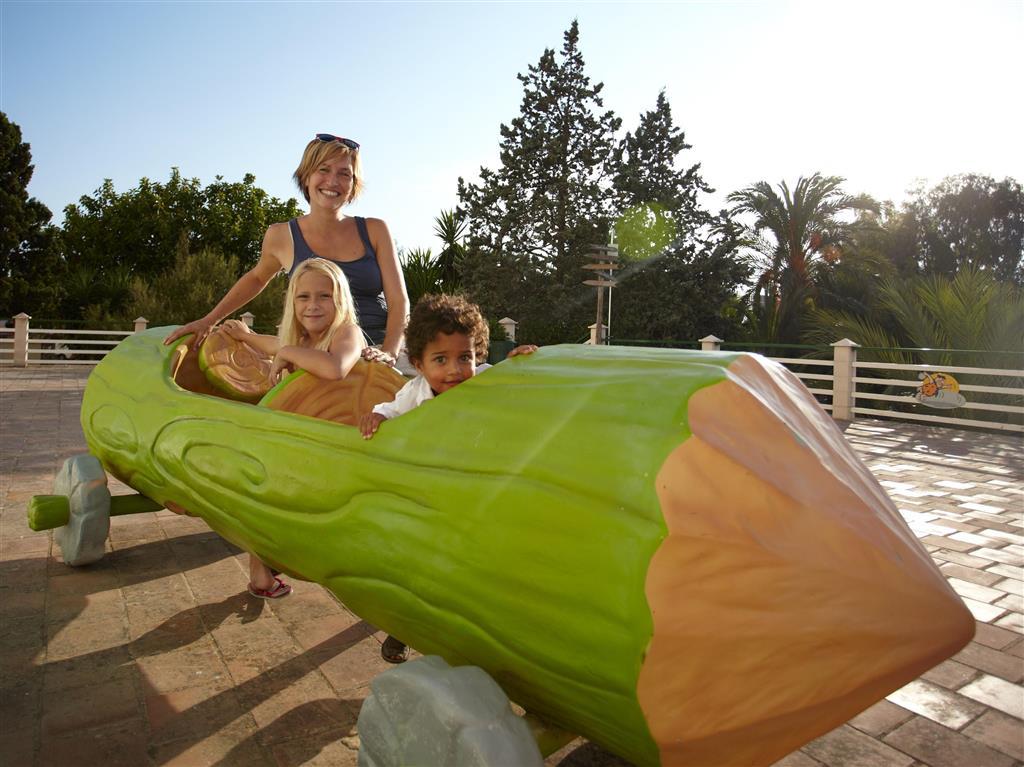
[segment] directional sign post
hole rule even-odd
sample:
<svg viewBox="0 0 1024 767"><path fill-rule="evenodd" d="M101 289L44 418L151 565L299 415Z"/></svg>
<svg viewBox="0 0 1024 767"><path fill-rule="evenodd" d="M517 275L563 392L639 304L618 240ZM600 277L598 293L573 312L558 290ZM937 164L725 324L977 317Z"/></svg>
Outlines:
<svg viewBox="0 0 1024 767"><path fill-rule="evenodd" d="M617 285L612 273L620 266L616 263L619 257L617 248L613 246L594 245L588 254L594 262L587 264L582 268L595 272L594 279L585 280L582 284L595 287L597 291L596 332L594 343L599 344L607 343L606 329L602 321L602 316L604 312L604 292L606 287L609 292L609 310L611 301L611 289ZM610 316L608 328L610 330Z"/></svg>

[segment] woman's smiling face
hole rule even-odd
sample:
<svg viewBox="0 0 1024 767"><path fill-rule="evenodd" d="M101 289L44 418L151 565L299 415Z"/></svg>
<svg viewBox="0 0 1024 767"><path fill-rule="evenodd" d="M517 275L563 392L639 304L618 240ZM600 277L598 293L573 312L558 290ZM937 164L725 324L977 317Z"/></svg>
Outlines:
<svg viewBox="0 0 1024 767"><path fill-rule="evenodd" d="M347 153L336 155L317 166L311 173L307 182L307 191L311 205L318 205L334 208L340 207L348 202L352 195L354 181L352 163L352 157Z"/></svg>

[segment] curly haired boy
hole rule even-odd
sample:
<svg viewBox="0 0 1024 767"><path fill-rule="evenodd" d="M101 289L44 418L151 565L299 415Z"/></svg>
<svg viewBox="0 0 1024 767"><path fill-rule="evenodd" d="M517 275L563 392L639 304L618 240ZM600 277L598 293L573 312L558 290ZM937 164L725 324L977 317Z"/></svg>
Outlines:
<svg viewBox="0 0 1024 767"><path fill-rule="evenodd" d="M424 295L413 308L406 330L407 355L419 374L399 391L393 401L375 406L372 412L360 418L359 428L365 440L371 438L383 421L394 418L447 391L489 367L486 363L478 365L477 360L485 357L489 341L489 329L478 307L461 296L441 295ZM521 345L509 352L508 357L532 353L538 348L533 345Z"/></svg>

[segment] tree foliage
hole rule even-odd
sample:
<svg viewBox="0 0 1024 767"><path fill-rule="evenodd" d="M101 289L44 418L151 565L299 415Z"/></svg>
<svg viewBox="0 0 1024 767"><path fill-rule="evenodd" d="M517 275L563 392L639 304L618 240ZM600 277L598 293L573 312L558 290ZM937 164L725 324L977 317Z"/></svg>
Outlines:
<svg viewBox="0 0 1024 767"><path fill-rule="evenodd" d="M965 349L964 355L955 360L945 351L923 351L914 356L904 353L882 357L884 361L1012 368L1020 363L1011 356L999 362L990 354L977 354L973 352L1019 352L1021 340L1024 336L1024 291L1010 283L998 281L991 272L968 266L952 277L936 274L906 278L892 277L881 282L866 313L855 313L833 310L817 310L811 314L811 326L805 340L814 343L826 343L845 337L871 349L865 353L867 359L879 359L874 347L907 347L936 350Z"/></svg>
<svg viewBox="0 0 1024 767"><path fill-rule="evenodd" d="M695 340L708 332L732 339L738 335L742 312L735 293L750 273L746 265L735 257L737 239L727 220L712 215L698 203L698 193L713 191L700 174L700 164L678 168L680 153L690 148L683 131L674 124L668 100L660 93L654 109L642 115L635 133L627 133L616 149L613 188L618 216L615 223L616 239L625 268L618 276L619 286L613 290L613 335L620 338Z"/></svg>
<svg viewBox="0 0 1024 767"><path fill-rule="evenodd" d="M966 174L948 177L931 189L918 188L905 208L904 219L913 232L916 249L915 265L920 273L952 276L965 267L976 268L991 272L998 279L1024 285L1024 193L1020 183L1010 177L998 182L984 175Z"/></svg>
<svg viewBox="0 0 1024 767"><path fill-rule="evenodd" d="M405 251L400 254L404 278L411 307L424 295L443 292L443 286L442 270L437 259L428 248L417 248Z"/></svg>
<svg viewBox="0 0 1024 767"><path fill-rule="evenodd" d="M843 248L851 242L857 229L863 225L863 219L847 221L842 216L850 211L878 211L878 205L867 195L848 196L841 188L843 178L816 173L808 178L799 178L792 192L786 182L780 183L776 191L768 182L762 181L728 195L734 216L750 215L754 219L748 224L744 243L750 252L757 276L749 297L753 323L759 340L794 344L799 338L802 324L808 312L814 308L817 295L816 272L822 267L842 258Z"/></svg>
<svg viewBox="0 0 1024 767"><path fill-rule="evenodd" d="M108 179L93 193L66 207L62 238L70 270L60 312L66 318L119 318L127 321L140 314L155 322L178 322L207 312L220 296L201 309L195 302L156 302L156 309L138 310L140 284L154 294L164 290L170 295L200 295L219 282L225 263L235 272L221 293L258 260L264 232L268 225L300 214L295 198L282 203L255 185L254 175L246 174L241 182L225 182L221 176L204 188L197 178L187 179L174 167L166 184L142 178L137 186L120 194ZM266 299L261 295L259 321L279 319L279 306L267 313ZM185 274L205 284L188 287L171 284ZM212 271L204 277L192 267L205 266ZM190 269L184 269L183 254L190 254ZM153 306L147 299L142 305Z"/></svg>
<svg viewBox="0 0 1024 767"><path fill-rule="evenodd" d="M905 295L919 295L923 289L914 279L943 276L961 292L978 284L979 275L966 275L960 283L954 279L964 271L983 273L995 281L1021 285L1021 240L1024 211L1019 183L1010 178L998 183L985 176L967 175L948 177L930 190L920 186L900 208L886 202L877 210L863 210L836 258L820 259L813 270L813 309L826 312L812 318L809 337L820 338L821 316L844 316L858 318L860 330L871 335L878 344L904 335L896 315L875 300L885 291L878 286L899 284ZM930 346L937 343L933 334L916 333ZM941 283L929 283L935 293ZM900 343L913 344L906 336Z"/></svg>
<svg viewBox="0 0 1024 767"><path fill-rule="evenodd" d="M169 181L162 183L143 178L135 188L119 194L109 178L91 195L82 196L78 203L65 207L64 240L69 261L88 267L101 277L122 267L132 276L153 279L171 266L180 238L185 236L190 251L196 252L204 248L214 249L236 259L240 270L251 268L259 257L263 234L269 224L294 217L301 212L294 197L283 203L255 185L255 176L247 173L242 182L226 182L219 175L215 182L203 188L197 178L185 179L176 168L172 168Z"/></svg>
<svg viewBox="0 0 1024 767"><path fill-rule="evenodd" d="M578 337L586 326L591 294L581 283L587 250L593 245L607 243L613 214L609 180L614 145L612 137L621 121L603 107L601 83L592 84L584 72L577 22L565 32L560 56L550 48L518 78L524 86L520 114L507 125L501 125L500 168L493 170L481 167L479 184L459 179L460 212L465 215L468 230L463 275L466 291L491 315L520 317L522 336L543 343Z"/></svg>
<svg viewBox="0 0 1024 767"><path fill-rule="evenodd" d="M465 232L465 223L456 210L443 210L435 219L434 233L442 242L442 250L434 257L430 248L416 248L399 252L410 305L414 305L423 295L440 293L453 294L461 292L461 275L465 265L465 250L461 242Z"/></svg>
<svg viewBox="0 0 1024 767"><path fill-rule="evenodd" d="M462 243L466 229L466 223L456 210L444 210L435 218L434 233L442 243L442 248L437 257L436 261L439 272L438 276L439 286L443 293L453 293L459 290L461 282L461 272L464 267L465 249Z"/></svg>
<svg viewBox="0 0 1024 767"><path fill-rule="evenodd" d="M641 116L637 130L616 141L621 121L602 104L600 83L592 84L585 73L576 22L566 31L560 57L550 48L520 79L524 90L519 116L501 128L500 168L482 168L477 185L459 179L460 212L466 216L468 234L463 261L464 287L490 316L517 318L522 338L543 343L580 340L594 319L594 290L582 285L591 247L606 244L613 231L625 268L613 293L613 326L616 337L672 339L695 339L698 333L716 332L737 336L742 313L735 293L749 271L735 256L736 236L726 219L714 216L699 205L699 194L713 191L701 176L699 163L680 167L680 154L690 148L681 129L675 126L667 98L661 92L653 109Z"/></svg>
<svg viewBox="0 0 1024 767"><path fill-rule="evenodd" d="M33 174L30 145L22 140L21 129L0 111L0 316L5 318L22 311L50 318L55 317L62 293L62 279L65 264L61 254L57 229L50 224L51 212L44 204L28 195L27 188Z"/></svg>
<svg viewBox="0 0 1024 767"><path fill-rule="evenodd" d="M232 255L226 256L216 247L205 247L197 251L190 251L187 238L183 234L179 239L170 268L153 281L137 275L128 277L124 309L119 313L144 317L153 325L182 324L204 314L224 295L237 279L240 270L238 258ZM287 280L279 275L244 309L256 316L256 325L261 331L274 334L281 316Z"/></svg>

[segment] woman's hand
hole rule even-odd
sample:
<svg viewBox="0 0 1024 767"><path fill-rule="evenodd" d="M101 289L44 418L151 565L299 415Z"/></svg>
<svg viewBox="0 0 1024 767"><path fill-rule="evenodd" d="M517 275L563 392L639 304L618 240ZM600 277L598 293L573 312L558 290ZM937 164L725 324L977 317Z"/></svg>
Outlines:
<svg viewBox="0 0 1024 767"><path fill-rule="evenodd" d="M371 362L376 361L387 365L393 368L396 363L395 357L383 350L377 347L365 347L361 353L361 357L366 360Z"/></svg>
<svg viewBox="0 0 1024 767"><path fill-rule="evenodd" d="M189 346L193 348L198 348L210 333L214 323L210 321L206 318L202 318L188 323L178 328L167 335L164 340L164 344L168 345L172 343L176 340L188 334L194 334L194 338L190 342Z"/></svg>
<svg viewBox="0 0 1024 767"><path fill-rule="evenodd" d="M254 267L239 278L212 310L204 318L189 323L171 332L163 341L168 345L186 334L196 334L189 346L196 349L205 339L217 321L236 312L259 294L279 271L286 270L291 266L293 255L293 245L288 223L277 223L271 225L265 232L260 258Z"/></svg>

